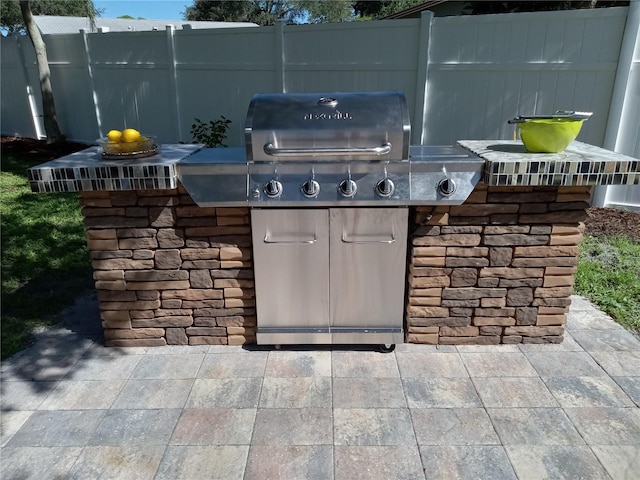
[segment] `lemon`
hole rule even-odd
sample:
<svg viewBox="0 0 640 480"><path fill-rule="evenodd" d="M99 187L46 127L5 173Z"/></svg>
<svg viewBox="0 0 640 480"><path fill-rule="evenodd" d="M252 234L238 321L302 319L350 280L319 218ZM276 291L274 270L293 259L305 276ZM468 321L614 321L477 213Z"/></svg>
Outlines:
<svg viewBox="0 0 640 480"><path fill-rule="evenodd" d="M136 142L140 140L141 136L140 132L134 129L130 128L129 128L122 131L122 135L120 141L122 142L129 143Z"/></svg>
<svg viewBox="0 0 640 480"><path fill-rule="evenodd" d="M110 130L107 135L107 137L110 143L117 143L121 140L122 132L118 130Z"/></svg>

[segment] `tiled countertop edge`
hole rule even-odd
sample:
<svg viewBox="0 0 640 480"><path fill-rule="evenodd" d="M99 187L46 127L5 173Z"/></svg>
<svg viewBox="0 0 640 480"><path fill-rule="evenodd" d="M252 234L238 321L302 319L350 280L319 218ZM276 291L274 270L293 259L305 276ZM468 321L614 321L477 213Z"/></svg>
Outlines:
<svg viewBox="0 0 640 480"><path fill-rule="evenodd" d="M640 160L638 159L580 142L573 142L565 151L553 154L528 153L520 141L486 140L462 140L457 143L464 148L476 154L485 160L484 182L492 186L576 186L599 185L640 185Z"/></svg>

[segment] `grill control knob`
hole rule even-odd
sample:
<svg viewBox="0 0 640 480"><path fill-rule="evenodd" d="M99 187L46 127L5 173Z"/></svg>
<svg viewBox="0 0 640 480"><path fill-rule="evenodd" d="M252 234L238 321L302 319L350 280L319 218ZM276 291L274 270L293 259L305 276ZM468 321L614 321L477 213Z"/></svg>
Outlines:
<svg viewBox="0 0 640 480"><path fill-rule="evenodd" d="M439 193L443 196L447 197L452 195L457 190L457 186L454 180L450 178L446 177L439 182L437 186Z"/></svg>
<svg viewBox="0 0 640 480"><path fill-rule="evenodd" d="M350 179L342 180L338 186L339 193L344 197L352 197L356 194L357 186L356 182Z"/></svg>
<svg viewBox="0 0 640 480"><path fill-rule="evenodd" d="M280 196L282 192L282 185L280 181L275 180L271 180L265 184L264 188L264 192L267 197L271 198L275 198Z"/></svg>
<svg viewBox="0 0 640 480"><path fill-rule="evenodd" d="M302 184L301 190L304 196L309 198L317 196L320 190L320 186L318 182L312 179L309 179Z"/></svg>
<svg viewBox="0 0 640 480"><path fill-rule="evenodd" d="M384 197L389 197L394 193L395 186L392 180L386 177L376 183L376 192L379 196Z"/></svg>

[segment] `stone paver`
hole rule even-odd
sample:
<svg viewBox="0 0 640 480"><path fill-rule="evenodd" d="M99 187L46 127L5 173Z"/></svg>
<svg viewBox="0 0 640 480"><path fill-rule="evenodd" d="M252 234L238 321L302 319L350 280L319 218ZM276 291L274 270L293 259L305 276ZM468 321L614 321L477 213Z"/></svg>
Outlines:
<svg viewBox="0 0 640 480"><path fill-rule="evenodd" d="M563 344L433 346L402 344L390 355L360 346L241 347L224 345L104 348L93 332L79 329L39 333L35 345L2 363L0 478L231 479L485 479L573 478L627 480L640 471L640 341L586 301L574 295Z"/></svg>
<svg viewBox="0 0 640 480"><path fill-rule="evenodd" d="M335 480L362 480L383 479L406 480L417 480L425 478L419 452L417 446L335 446Z"/></svg>
<svg viewBox="0 0 640 480"><path fill-rule="evenodd" d="M335 378L333 381L333 390L334 394L333 403L334 408L402 408L406 407L406 402L401 383L400 378Z"/></svg>
<svg viewBox="0 0 640 480"><path fill-rule="evenodd" d="M408 409L393 408L389 409L373 408L365 409L334 409L334 445L362 446L369 445L412 445L416 443Z"/></svg>
<svg viewBox="0 0 640 480"><path fill-rule="evenodd" d="M488 409L488 413L497 431L503 445L584 445L584 441L563 411L559 408L500 408L498 409Z"/></svg>
<svg viewBox="0 0 640 480"><path fill-rule="evenodd" d="M66 478L82 451L82 447L29 447L13 448L9 447L2 450L2 460L1 464L2 478L11 479L23 479Z"/></svg>
<svg viewBox="0 0 640 480"><path fill-rule="evenodd" d="M537 407L542 408L559 406L557 402L541 379L537 377L493 377L489 378L474 378L473 382L485 408L506 408L529 407Z"/></svg>
<svg viewBox="0 0 640 480"><path fill-rule="evenodd" d="M224 379L196 379L186 404L187 408L257 408L259 397L262 384L262 378L226 378Z"/></svg>
<svg viewBox="0 0 640 480"><path fill-rule="evenodd" d="M491 479L513 480L517 478L502 446L421 446L420 450L423 464L429 478L459 480Z"/></svg>
<svg viewBox="0 0 640 480"><path fill-rule="evenodd" d="M268 377L264 379L260 396L259 405L262 408L331 408L332 404L332 398L331 377L303 377L297 378L275 377Z"/></svg>
<svg viewBox="0 0 640 480"><path fill-rule="evenodd" d="M611 477L615 480L623 480L636 477L640 471L640 445L613 446L611 445L600 445L598 446L593 446L592 450L598 459L605 468Z"/></svg>
<svg viewBox="0 0 640 480"><path fill-rule="evenodd" d="M191 480L195 479L228 480L243 480L249 446L236 446L224 445L222 446L169 446L165 452L155 477L156 480Z"/></svg>
<svg viewBox="0 0 640 480"><path fill-rule="evenodd" d="M510 460L520 480L530 480L547 478L553 479L609 480L609 477L605 470L588 446L530 446L505 446Z"/></svg>
<svg viewBox="0 0 640 480"><path fill-rule="evenodd" d="M614 380L609 377L550 377L543 380L555 398L562 407L615 407L634 406L633 401Z"/></svg>
<svg viewBox="0 0 640 480"><path fill-rule="evenodd" d="M261 409L257 412L251 445L333 445L332 416L331 408L304 408L302 409Z"/></svg>
<svg viewBox="0 0 640 480"><path fill-rule="evenodd" d="M447 409L430 408L426 409L411 409L411 415L418 445L500 445L500 440L485 409L481 408L453 408Z"/></svg>
<svg viewBox="0 0 640 480"><path fill-rule="evenodd" d="M463 408L482 407L481 403L475 388L469 378L432 378L428 379L414 378L403 378L403 385L409 408Z"/></svg>
<svg viewBox="0 0 640 480"><path fill-rule="evenodd" d="M291 479L328 480L333 478L333 447L329 445L251 445L244 480L270 480Z"/></svg>
<svg viewBox="0 0 640 480"><path fill-rule="evenodd" d="M157 410L108 410L89 441L90 445L138 445L142 446L165 445L169 442L182 411L178 409L164 409L160 415Z"/></svg>
<svg viewBox="0 0 640 480"><path fill-rule="evenodd" d="M76 480L85 480L89 478L94 478L120 480L140 480L153 479L160 463L165 449L165 446L90 446L85 447L66 478Z"/></svg>

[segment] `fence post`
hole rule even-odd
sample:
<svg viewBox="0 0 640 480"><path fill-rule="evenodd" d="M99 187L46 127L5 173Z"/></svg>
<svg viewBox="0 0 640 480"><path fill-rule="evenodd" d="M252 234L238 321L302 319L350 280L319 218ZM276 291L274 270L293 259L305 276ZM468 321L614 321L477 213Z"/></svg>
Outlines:
<svg viewBox="0 0 640 480"><path fill-rule="evenodd" d="M413 139L413 143L423 144L425 140L425 134L427 118L427 107L426 103L427 99L429 58L430 36L433 13L429 11L423 11L421 14L419 28L419 35L418 54L416 72L416 86L415 99L416 97L413 125L413 131L419 134L419 138Z"/></svg>
<svg viewBox="0 0 640 480"><path fill-rule="evenodd" d="M174 99L173 105L175 110L174 115L175 132L177 132L178 140L183 141L182 123L180 117L181 108L180 107L180 101L178 89L177 68L175 54L174 36L175 30L175 26L170 24L166 26L167 55L170 72L169 80L171 93Z"/></svg>
<svg viewBox="0 0 640 480"><path fill-rule="evenodd" d="M83 59L85 63L86 73L87 71L89 85L92 95L92 99L97 128L98 128L98 137L102 137L105 135L102 129L102 122L101 117L95 84L90 52L89 46L87 29L80 29L80 35L84 53Z"/></svg>
<svg viewBox="0 0 640 480"><path fill-rule="evenodd" d="M285 69L286 63L285 49L284 32L285 20L277 20L275 23L274 36L275 34L275 59L274 63L275 67L275 90L282 93L286 93L286 79L285 77L286 73Z"/></svg>
<svg viewBox="0 0 640 480"><path fill-rule="evenodd" d="M34 132L37 139L41 139L46 138L42 123L42 116L39 112L36 102L27 64L26 56L23 47L21 39L27 38L22 36L13 37L12 35L11 39L15 39L19 55L21 60L22 70L26 86L27 100L29 105L31 121L33 122Z"/></svg>
<svg viewBox="0 0 640 480"><path fill-rule="evenodd" d="M634 153L625 150L629 148L633 150L632 141L628 142L625 133L629 131L638 131L638 119L637 112L638 102L633 102L633 92L640 88L640 81L632 78L632 71L635 63L634 59L639 53L635 51L640 48L640 3L631 1L628 11L622 42L608 116L603 145L607 149L631 155ZM610 186L596 186L592 196L592 206L606 206L609 200ZM619 186L615 188L635 188ZM636 128L632 128L635 122Z"/></svg>

